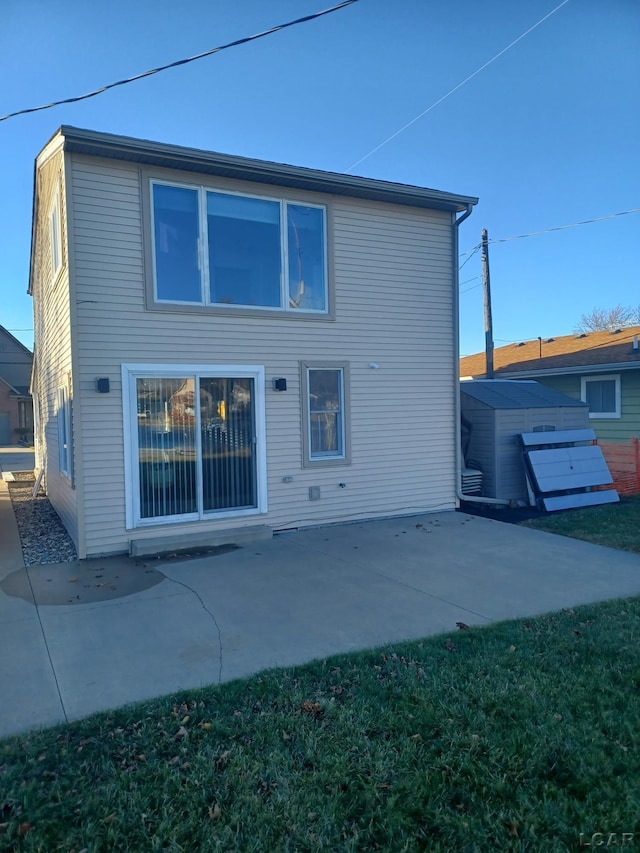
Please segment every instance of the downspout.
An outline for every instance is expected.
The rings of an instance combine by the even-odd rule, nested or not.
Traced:
[[[467,204],[465,212],[457,219],[453,219],[454,228],[453,233],[454,307],[454,369],[453,373],[454,389],[454,436],[456,479],[456,495],[459,501],[505,506],[509,506],[509,500],[467,495],[462,494],[462,459],[461,436],[461,413],[459,367],[459,274],[458,247],[459,227],[470,215],[473,208],[472,204]]]

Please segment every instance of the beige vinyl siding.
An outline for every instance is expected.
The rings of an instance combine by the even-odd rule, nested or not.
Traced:
[[[75,213],[75,281],[78,303],[78,364],[83,423],[83,470],[88,555],[127,550],[131,538],[154,537],[175,531],[185,532],[265,523],[276,529],[455,507],[454,446],[453,442],[454,390],[451,214],[337,197],[333,198],[333,260],[336,319],[255,317],[145,310],[143,241],[140,174],[137,167],[77,156],[73,160],[73,205]],[[235,519],[155,526],[129,532],[125,528],[124,465],[121,363],[264,365],[266,376],[266,422],[268,513]],[[302,469],[300,361],[321,362],[349,362],[352,464],[332,468]],[[110,394],[97,394],[94,380],[101,375],[110,379]],[[274,392],[270,386],[274,377],[287,378],[287,392]],[[246,186],[248,191],[277,195],[278,188]],[[309,486],[320,486],[322,500],[309,502]],[[220,186],[243,191],[243,184],[220,180]],[[324,203],[327,198],[308,194],[307,201]],[[197,182],[199,177],[185,173],[182,180]],[[283,197],[300,196],[282,189]]]
[[[63,153],[59,150],[39,164],[36,175],[36,187],[37,215],[34,265],[31,285],[34,302],[35,329],[34,334],[34,351],[36,370],[34,390],[38,396],[40,411],[36,466],[45,468],[45,485],[47,495],[77,546],[78,540],[77,493],[71,481],[59,471],[57,404],[58,388],[66,387],[71,407],[71,448],[77,428],[77,415],[72,382],[72,357],[66,200],[64,191],[65,169]],[[57,194],[59,201],[62,254],[62,269],[53,281],[49,216]],[[72,455],[72,473],[75,473],[75,460]]]

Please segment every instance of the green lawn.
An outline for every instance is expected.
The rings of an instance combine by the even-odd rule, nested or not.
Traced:
[[[523,523],[527,526],[616,548],[640,553],[640,496],[622,498],[620,503],[582,509],[551,513]]]
[[[0,742],[0,851],[261,851],[553,851],[576,850],[595,833],[614,833],[618,848],[634,834],[632,850],[640,847],[640,667],[640,598],[575,609],[537,618],[472,629],[285,670],[135,706],[48,731]]]

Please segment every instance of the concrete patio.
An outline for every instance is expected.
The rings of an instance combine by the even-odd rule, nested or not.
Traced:
[[[640,592],[640,556],[461,513],[448,513],[320,528],[285,534],[235,550],[223,549],[199,558],[167,560],[116,558],[24,568],[15,521],[5,482],[0,482],[0,737],[187,688],[248,676],[265,668],[294,665],[335,654],[456,629],[456,621],[481,625]]]

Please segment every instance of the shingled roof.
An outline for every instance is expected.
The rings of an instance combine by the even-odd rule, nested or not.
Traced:
[[[634,349],[634,340],[640,338],[640,325],[617,330],[592,332],[582,334],[540,339],[511,344],[494,349],[494,371],[496,376],[531,375],[550,373],[569,373],[574,367],[578,372],[587,369],[607,368],[626,369],[636,367],[640,368],[640,348]],[[486,372],[485,352],[460,358],[460,377],[483,378]]]
[[[586,403],[582,402],[532,380],[501,380],[479,380],[462,382],[460,388],[461,392],[492,409],[524,409],[570,407],[586,407]]]

